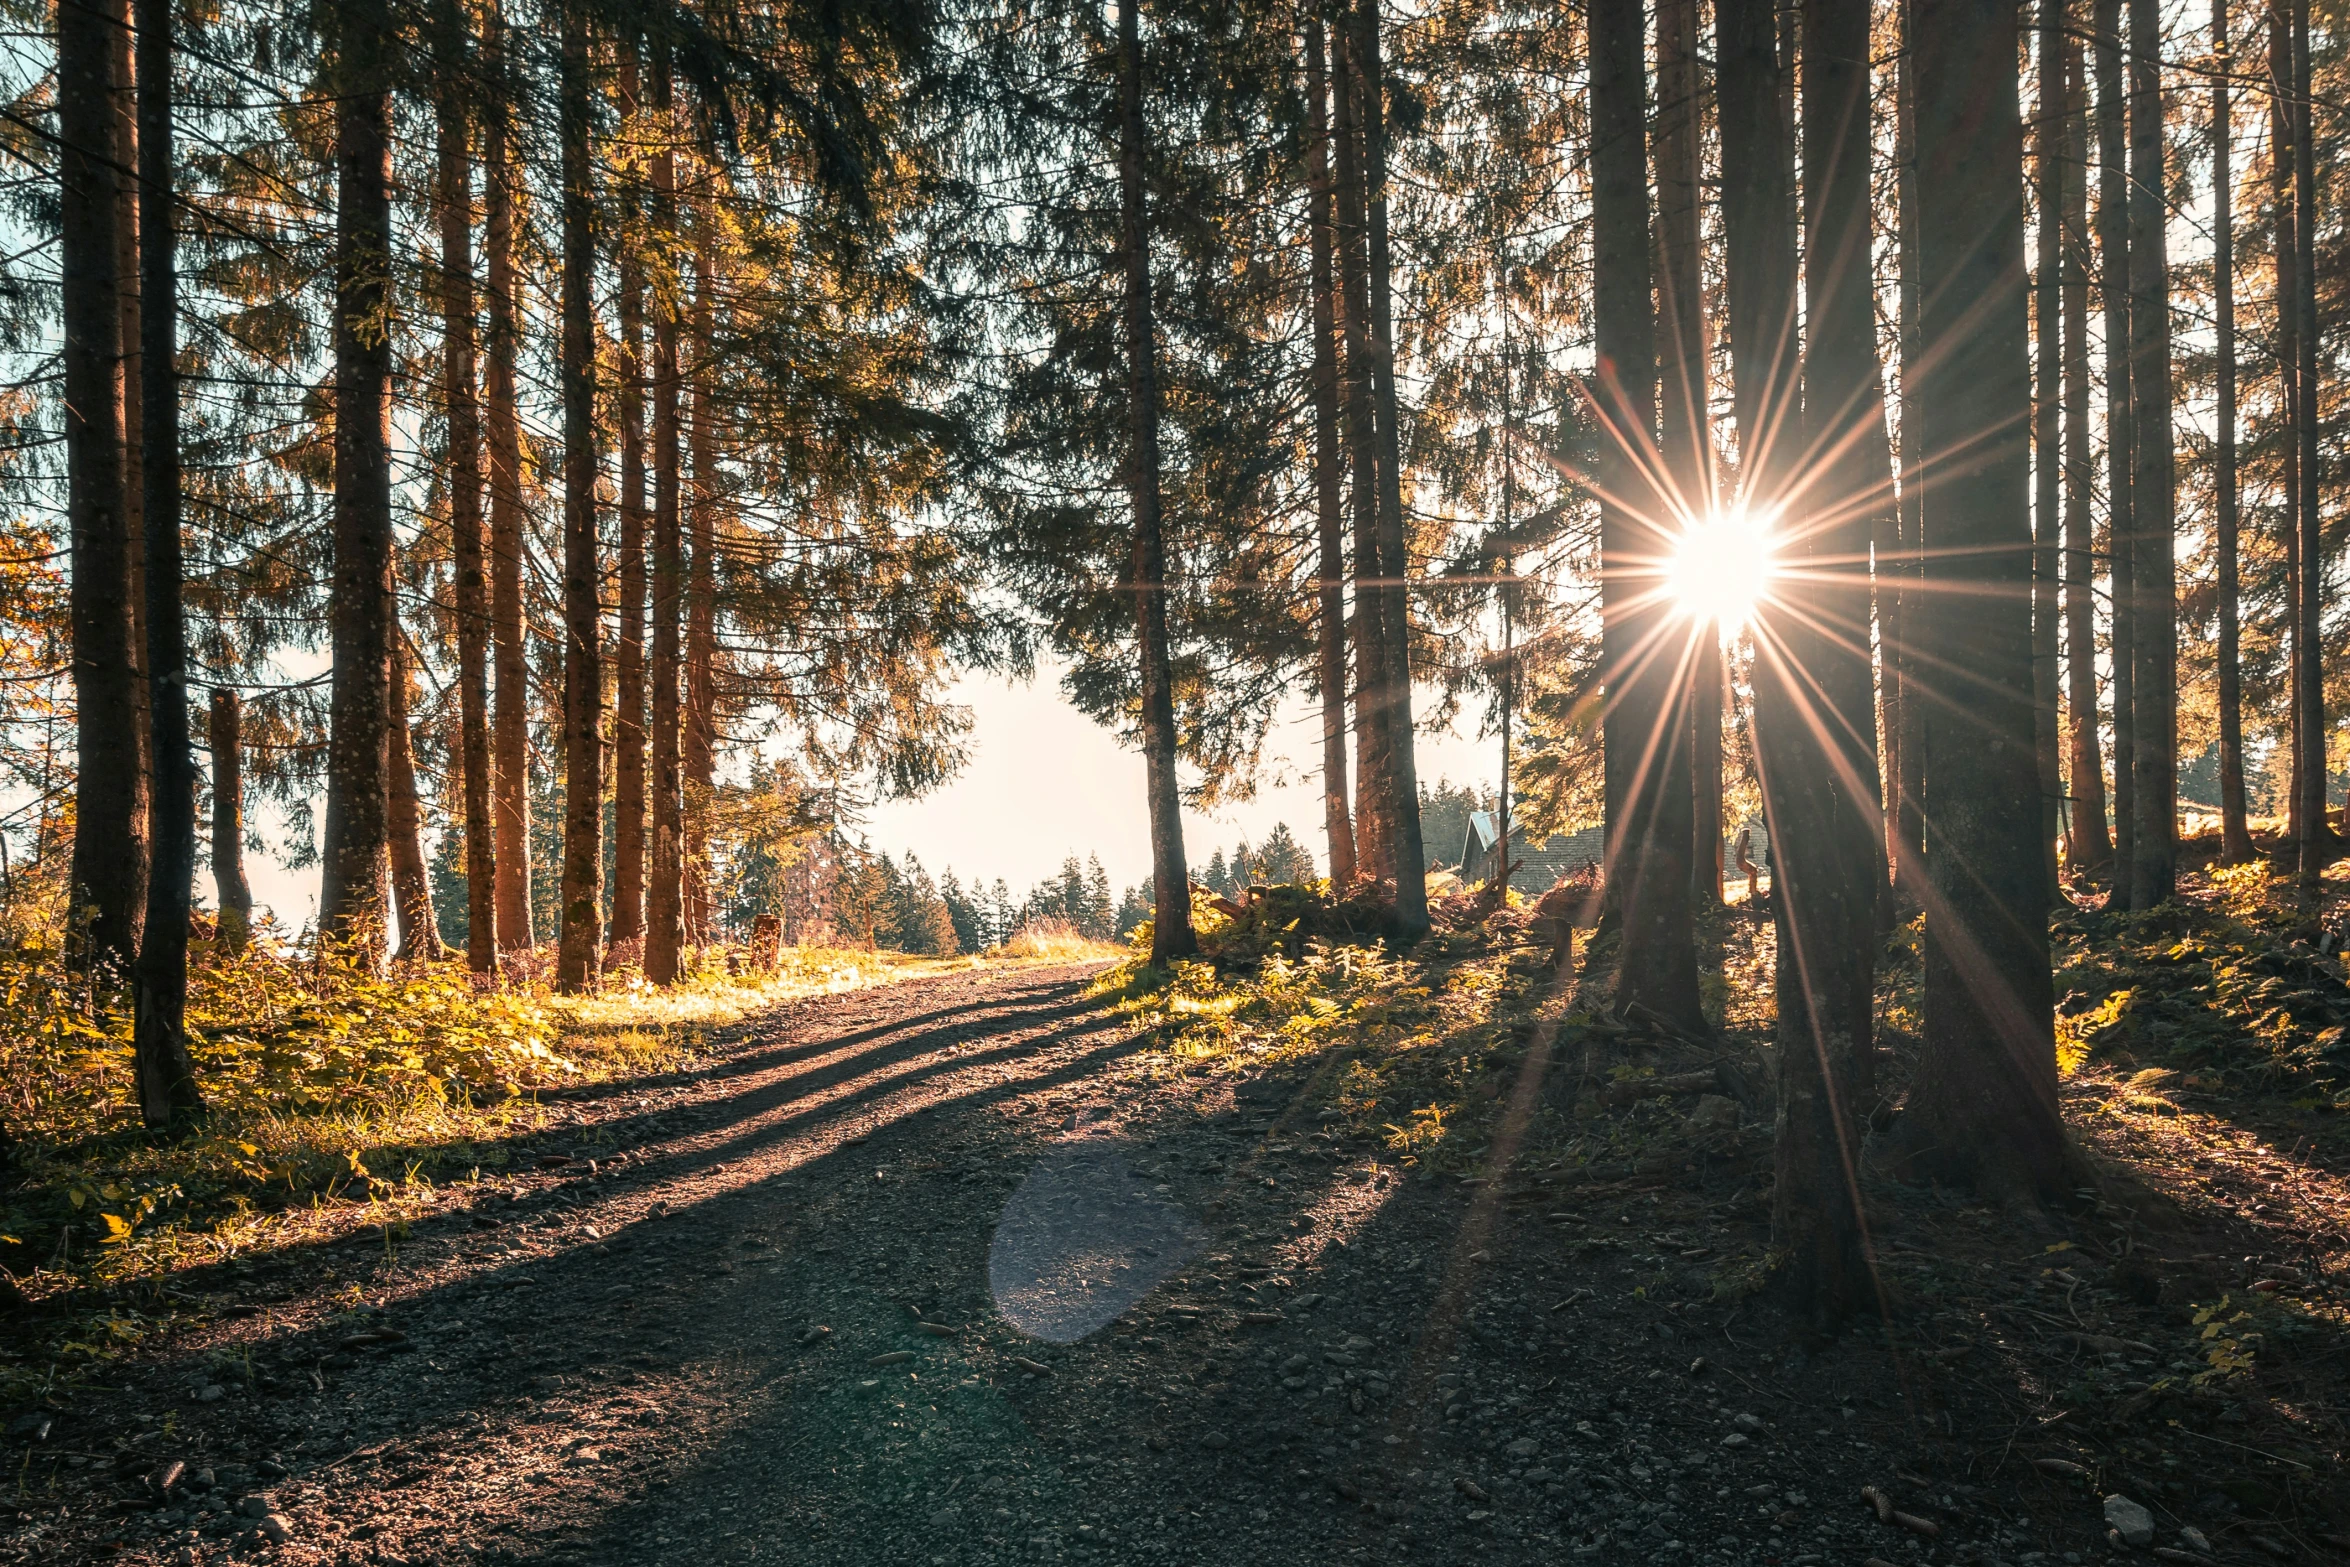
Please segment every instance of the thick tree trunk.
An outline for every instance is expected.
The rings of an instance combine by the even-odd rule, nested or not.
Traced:
[[[673,295],[654,300],[651,433],[653,485],[649,719],[649,804],[652,836],[646,906],[644,969],[648,981],[666,986],[678,979],[683,935],[683,829],[680,765],[680,625],[685,576],[681,534],[678,324]],[[675,253],[676,212],[671,79],[668,54],[664,48],[654,55],[651,108],[658,141],[651,168],[651,242]]]
[[[148,880],[148,791],[139,726],[138,656],[134,650],[133,563],[125,475],[123,346],[118,272],[120,212],[118,126],[111,91],[113,30],[103,9],[68,4],[57,11],[63,409],[72,559],[71,600],[78,770],[72,857],[69,949],[74,966],[126,978],[139,950]]]
[[[1600,0],[1589,11],[1597,411],[1607,427],[1601,473],[1603,667],[1607,698],[1603,740],[1606,808],[1606,889],[1618,941],[1617,1006],[1637,1004],[1692,1030],[1706,1028],[1698,993],[1688,858],[1692,791],[1683,665],[1671,648],[1678,633],[1658,590],[1658,563],[1672,543],[1655,522],[1664,510],[1650,475],[1656,436],[1656,320],[1652,304],[1642,9],[1637,0]]]
[[[384,78],[392,39],[384,0],[358,0],[335,11],[334,61],[337,198],[336,219],[334,593],[330,616],[333,664],[319,924],[322,935],[358,941],[373,954],[386,933],[388,706],[391,674],[392,530],[389,434],[390,310],[389,100]]]
[[[2297,433],[2300,421],[2297,286],[2298,267],[2294,209],[2294,121],[2290,105],[2293,77],[2292,30],[2286,0],[2272,0],[2269,10],[2269,70],[2271,81],[2271,183],[2275,228],[2273,258],[2274,330],[2283,414],[2280,466],[2287,518],[2280,532],[2287,577],[2286,627],[2289,763],[2285,849],[2279,860],[2287,866],[2297,865],[2302,842],[2303,756],[2302,684],[2292,651],[2300,639],[2301,565],[2299,524],[2302,471]]]
[[[530,694],[527,631],[522,588],[526,529],[521,490],[521,435],[515,394],[520,327],[519,281],[514,258],[514,193],[522,172],[508,153],[506,111],[494,103],[483,120],[487,329],[486,339],[485,416],[490,482],[490,623],[496,699],[493,720],[492,808],[495,821],[495,920],[500,950],[526,951],[536,946],[532,914],[529,779]],[[493,5],[485,36],[484,75],[497,84],[504,70],[503,21]]]
[[[2339,841],[2328,816],[2329,766],[2321,653],[2325,564],[2321,533],[2319,427],[2319,339],[2314,241],[2316,202],[2309,0],[2286,0],[2290,12],[2292,87],[2289,97],[2294,173],[2293,290],[2297,467],[2296,524],[2300,587],[2292,652],[2299,695],[2297,718],[2301,738],[2299,887],[2304,900],[2315,907],[2322,867],[2336,857]]]
[[[1697,0],[1659,0],[1657,11],[1657,104],[1655,143],[1657,289],[1660,337],[1661,449],[1673,503],[1667,516],[1675,521],[1705,519],[1716,509],[1708,370],[1711,348],[1703,284],[1703,129]],[[1693,626],[1681,655],[1688,681],[1692,786],[1692,897],[1702,902],[1721,902],[1721,693],[1724,683],[1717,624]]]
[[[469,118],[458,83],[465,50],[464,9],[452,6],[447,10],[442,89],[437,99],[444,399],[458,653],[459,763],[462,773],[467,892],[467,962],[473,973],[494,972],[497,952],[496,852],[489,729],[488,655],[491,631],[482,511],[481,412],[477,390],[475,295],[472,253],[472,187]]]
[[[2037,63],[2037,112],[2034,132],[2035,260],[2033,306],[2036,351],[2033,444],[2035,550],[2032,589],[2033,680],[2037,764],[2043,809],[2041,833],[2051,906],[2063,895],[2057,856],[2063,797],[2059,695],[2060,542],[2062,482],[2061,184],[2064,131],[2064,29],[2066,0],[2039,0]]]
[[[1890,716],[1895,732],[1887,773],[1889,860],[1897,910],[1913,907],[1924,893],[1924,712],[1929,696],[1919,668],[1913,631],[1925,612],[1924,490],[1913,394],[1924,374],[1925,345],[1921,339],[1915,121],[1915,60],[1907,0],[1900,0],[1904,44],[1897,59],[1895,155],[1900,275],[1897,290],[1897,328],[1902,408],[1897,535],[1896,634],[1892,637],[1897,698]]]
[[[695,250],[695,289],[692,323],[694,378],[689,434],[693,483],[688,521],[691,553],[686,587],[684,668],[686,708],[681,743],[684,808],[684,900],[686,940],[699,946],[713,941],[709,883],[708,817],[713,787],[717,737],[715,711],[715,543],[719,485],[714,377],[715,279],[711,246],[706,229]]]
[[[1922,467],[1936,478],[1924,497],[1929,599],[1914,633],[1922,669],[1945,685],[1923,715],[1928,797],[1924,1044],[1905,1116],[1905,1137],[1919,1167],[2003,1197],[2043,1201],[2066,1189],[2067,1152],[2057,1106],[2045,872],[2039,848],[2028,598],[2032,567],[2028,428],[2031,392],[2026,313],[2016,12],[2012,0],[1912,0],[1912,51],[1933,66],[1916,74],[1921,332],[1937,352],[1914,397]]]
[[[1357,0],[1353,17],[1359,64],[1358,122],[1362,137],[1368,238],[1369,330],[1374,421],[1377,434],[1377,512],[1382,584],[1377,595],[1384,638],[1387,823],[1396,889],[1395,916],[1399,933],[1409,941],[1429,929],[1425,884],[1426,863],[1419,812],[1410,667],[1410,558],[1400,490],[1400,419],[1391,292],[1385,117],[1378,0]]]
[[[1323,22],[1309,6],[1305,26],[1308,133],[1307,164],[1311,271],[1318,567],[1317,645],[1322,727],[1322,764],[1329,875],[1333,888],[1343,888],[1357,876],[1354,829],[1349,802],[1346,719],[1347,685],[1343,452],[1340,434],[1334,265],[1335,223]]]
[[[572,994],[592,989],[599,977],[602,942],[602,757],[601,752],[602,662],[598,546],[594,320],[595,242],[590,135],[589,44],[586,21],[576,0],[566,0],[562,13],[560,104],[563,269],[560,379],[564,427],[564,621],[563,704],[565,800],[557,987]]]
[[[410,691],[413,675],[395,605],[391,610],[391,667],[388,690],[387,759],[387,821],[392,895],[398,935],[397,954],[403,962],[435,963],[446,958],[432,902],[429,870],[422,843],[424,811],[417,784],[410,726]]]
[[[2090,420],[2091,382],[2087,326],[2090,260],[2087,188],[2087,113],[2084,51],[2077,35],[2066,43],[2067,152],[2061,198],[2064,247],[2062,280],[2065,484],[2065,652],[2070,723],[2067,763],[2072,809],[2068,839],[2073,872],[2090,875],[2110,868],[2113,851],[2107,814],[2098,674],[2094,590],[2095,568],[2094,464]]]
[[[618,639],[615,650],[614,786],[615,806],[613,911],[606,941],[616,949],[643,937],[646,817],[645,646],[646,550],[644,367],[644,273],[641,253],[626,223],[614,237],[619,276],[618,434],[619,438]],[[632,42],[624,50],[620,87],[623,136],[637,133],[641,109],[636,51]]]
[[[211,856],[218,905],[217,940],[220,949],[233,954],[244,950],[250,939],[253,899],[244,868],[244,828],[242,802],[241,701],[237,690],[223,686],[212,690],[207,730],[212,783]]]
[[[2214,448],[2214,530],[2217,606],[2217,691],[2222,863],[2248,863],[2255,855],[2249,834],[2243,751],[2240,639],[2238,407],[2234,282],[2234,204],[2231,72],[2234,68],[2227,0],[2213,0],[2211,23],[2214,53],[2212,144],[2214,203],[2214,354],[2216,402]]]
[[[1154,916],[1151,961],[1158,965],[1196,953],[1176,770],[1177,739],[1172,694],[1166,551],[1162,530],[1159,407],[1146,182],[1149,148],[1137,3],[1121,4],[1117,69],[1120,120],[1121,255],[1130,445],[1126,472],[1134,529],[1128,588],[1134,595],[1140,667],[1140,705],[1153,866]]]
[[[172,0],[137,0],[141,342],[146,350],[141,373],[142,428],[151,447],[142,466],[146,613],[154,778],[149,823],[153,857],[139,961],[134,1034],[134,1068],[144,1123],[154,1129],[204,1108],[185,1030],[189,933],[196,851],[196,780],[187,709],[188,675],[183,606],[179,385],[176,363],[177,303],[172,106]]]
[[[2130,187],[2121,29],[2121,0],[2094,0],[2093,21],[2100,187],[2097,220],[2104,331],[2106,407],[2111,696],[2113,719],[2113,789],[2115,857],[2109,908],[2129,908],[2136,829],[2136,697],[2133,463],[2130,243],[2135,202]]]
[[[2130,907],[2153,908],[2175,894],[2177,821],[2177,674],[2176,489],[2170,356],[2167,171],[2160,73],[2161,0],[2131,0],[2131,181],[2135,193],[2130,210],[2130,332],[2133,452],[2132,507],[2134,787]]]
[[[121,325],[122,365],[122,411],[125,525],[130,560],[131,658],[135,676],[136,731],[142,772],[153,787],[145,566],[143,384],[140,223],[142,207],[138,170],[137,67],[134,57],[132,0],[98,0],[110,23],[112,58],[110,67],[118,152],[123,172],[117,183],[117,304]]]
[[[1790,469],[1801,457],[1796,238],[1793,220],[1793,154],[1780,109],[1775,0],[1716,0],[1720,63],[1717,80],[1720,125],[1726,294],[1742,501],[1753,511],[1768,514],[1787,501]]]
[[[1381,695],[1387,689],[1386,646],[1378,608],[1381,553],[1377,528],[1377,451],[1372,389],[1367,248],[1356,38],[1343,25],[1334,31],[1334,99],[1336,107],[1336,229],[1338,295],[1345,348],[1343,392],[1344,429],[1353,509],[1355,702],[1357,783],[1355,821],[1358,872],[1376,883],[1393,878],[1389,716]]]

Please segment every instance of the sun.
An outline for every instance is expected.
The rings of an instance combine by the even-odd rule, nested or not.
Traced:
[[[1741,627],[1751,615],[1775,571],[1775,545],[1769,519],[1739,506],[1691,519],[1674,551],[1668,572],[1671,595],[1680,612],[1696,623],[1715,623],[1725,637]]]

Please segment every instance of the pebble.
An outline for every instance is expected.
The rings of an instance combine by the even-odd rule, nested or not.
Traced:
[[[1539,1451],[1539,1445],[1533,1438],[1519,1438],[1508,1445],[1507,1452],[1511,1457],[1524,1459],[1533,1456]]]
[[[2198,1528],[2192,1525],[2181,1527],[2180,1538],[2188,1547],[2203,1555],[2213,1555],[2213,1548],[2207,1536]]]
[[[2134,1549],[2142,1549],[2152,1544],[2155,1534],[2154,1519],[2146,1507],[2116,1492],[2104,1498],[2103,1509],[2105,1520],[2124,1544]]]
[[[41,1442],[47,1440],[54,1426],[53,1416],[45,1412],[35,1411],[17,1417],[9,1424],[7,1434],[14,1439],[27,1442]]]
[[[1732,1424],[1740,1431],[1751,1434],[1758,1434],[1764,1429],[1762,1419],[1751,1413],[1741,1413],[1734,1417]]]
[[[198,1402],[205,1403],[218,1402],[226,1397],[226,1388],[219,1384],[207,1384],[196,1390],[195,1397]]]
[[[280,1514],[270,1513],[262,1517],[257,1526],[258,1532],[273,1544],[284,1544],[292,1538],[294,1530],[290,1520]]]
[[[1212,1431],[1203,1435],[1199,1440],[1199,1444],[1202,1448],[1213,1451],[1220,1451],[1229,1448],[1231,1444],[1229,1436],[1220,1431]]]
[[[1722,1438],[1721,1445],[1726,1448],[1738,1449],[1751,1445],[1751,1438],[1742,1432],[1731,1432]]]

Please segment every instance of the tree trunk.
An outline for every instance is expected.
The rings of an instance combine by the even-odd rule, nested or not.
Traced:
[[[1653,520],[1664,508],[1650,478],[1649,456],[1656,444],[1656,325],[1651,289],[1642,8],[1635,0],[1598,0],[1589,15],[1597,410],[1607,429],[1601,468],[1603,666],[1608,699],[1603,738],[1608,902],[1618,936],[1618,1006],[1638,1004],[1690,1029],[1705,1029],[1698,993],[1688,859],[1692,789],[1682,660],[1657,654],[1675,633],[1657,589],[1656,561],[1670,544]]]
[[[2130,907],[2145,910],[2168,900],[2175,894],[2177,821],[2177,680],[2176,488],[2170,356],[2167,172],[2160,73],[2161,0],[2131,0],[2131,181],[2135,192],[2130,211],[2130,332],[2133,452],[2132,509],[2134,788]]]
[[[1134,595],[1140,668],[1140,708],[1153,861],[1154,917],[1151,962],[1161,964],[1196,953],[1176,770],[1177,739],[1172,694],[1167,565],[1161,514],[1158,388],[1146,189],[1148,143],[1138,5],[1129,0],[1119,8],[1118,84],[1120,123],[1121,250],[1130,442],[1127,475],[1134,531],[1128,588]]]
[[[652,431],[653,480],[649,786],[652,838],[646,908],[644,972],[650,982],[667,986],[678,979],[683,932],[683,830],[680,769],[680,627],[684,574],[681,534],[678,326],[673,294],[657,295],[653,308]],[[667,48],[657,45],[652,74],[652,115],[659,140],[652,160],[650,242],[676,253],[676,218],[673,101]]]
[[[145,578],[143,379],[140,224],[142,205],[137,177],[139,132],[136,108],[138,71],[134,58],[132,0],[99,0],[110,22],[112,99],[122,174],[117,183],[117,304],[121,325],[124,512],[130,562],[129,591],[132,622],[130,649],[135,685],[135,724],[141,769],[151,796],[153,764],[149,749],[152,733],[148,668]]]
[[[2100,181],[2098,220],[2099,262],[2104,317],[2110,613],[2109,644],[2114,743],[2113,784],[2115,863],[2108,908],[2129,908],[2136,833],[2136,699],[2133,467],[2130,240],[2134,202],[2129,186],[2120,0],[2094,0],[2093,14]]]
[[[2234,191],[2232,165],[2232,101],[2229,74],[2234,69],[2227,0],[2213,0],[2212,34],[2216,66],[2213,77],[2214,297],[2216,421],[2214,444],[2215,535],[2217,612],[2217,690],[2222,863],[2248,863],[2255,853],[2249,836],[2243,750],[2240,643],[2238,412],[2234,285]]]
[[[2031,398],[2020,177],[2022,146],[2015,7],[2009,0],[1912,0],[1911,51],[1934,66],[1915,75],[1922,338],[1937,354],[1914,395],[1922,468],[1936,477],[1924,496],[1929,591],[1914,633],[1921,668],[1948,685],[1923,713],[1928,798],[1924,1042],[1904,1121],[1906,1141],[1920,1168],[2000,1197],[2046,1200],[2066,1188],[2067,1153],[2057,1103],[2045,872],[2039,848],[2028,589],[2032,578],[2028,429]]]
[[[2067,151],[2061,199],[2065,245],[2062,282],[2065,476],[2065,649],[2070,726],[2067,756],[2072,809],[2069,836],[2072,870],[2077,874],[2093,874],[2110,868],[2113,851],[2107,816],[2098,676],[2094,589],[2095,567],[2094,471],[2090,424],[2091,381],[2087,328],[2090,260],[2087,188],[2087,121],[2084,53],[2078,35],[2066,41]]]
[[[1697,0],[1659,0],[1657,12],[1657,104],[1655,142],[1657,291],[1660,332],[1661,449],[1673,501],[1666,517],[1683,525],[1709,516],[1716,507],[1708,376],[1710,337],[1704,308],[1702,210],[1702,111]],[[1717,625],[1694,626],[1686,644],[1692,783],[1692,897],[1718,905],[1721,900],[1721,700],[1723,677]]]
[[[486,414],[490,483],[490,622],[496,698],[493,722],[492,808],[495,819],[495,924],[500,950],[528,951],[534,947],[529,787],[529,682],[527,628],[522,589],[526,526],[521,494],[521,438],[516,399],[520,283],[514,261],[514,194],[521,171],[508,152],[506,110],[494,102],[483,121],[487,306]],[[493,4],[486,27],[483,73],[495,87],[504,75],[503,18]]]
[[[566,0],[562,12],[560,111],[562,198],[562,327],[560,372],[564,428],[564,611],[563,716],[565,765],[564,830],[557,988],[570,994],[592,989],[597,982],[602,941],[602,767],[601,744],[602,667],[598,545],[594,319],[595,239],[590,138],[589,44],[586,21],[575,0]]]
[[[494,972],[497,952],[496,847],[493,820],[487,671],[490,625],[482,511],[481,418],[477,387],[474,275],[471,247],[472,196],[468,113],[458,83],[465,50],[464,8],[447,9],[442,89],[437,97],[444,393],[458,656],[458,686],[467,891],[467,962],[473,973]]]
[[[681,741],[684,823],[684,904],[687,941],[704,946],[713,940],[709,882],[708,817],[713,787],[717,736],[714,705],[715,619],[715,536],[719,486],[714,378],[715,281],[711,246],[706,223],[695,253],[696,286],[692,322],[694,373],[690,434],[693,483],[689,524],[691,550],[686,600],[685,681],[686,710]]]
[[[57,14],[63,409],[73,570],[70,584],[78,766],[72,858],[69,951],[76,967],[126,977],[139,949],[148,881],[148,791],[139,730],[131,549],[123,429],[125,391],[118,269],[120,212],[117,121],[110,91],[113,32],[104,10],[64,5]]]
[[[217,944],[221,951],[236,953],[244,951],[250,938],[253,900],[243,865],[244,831],[242,804],[241,701],[234,687],[215,687],[210,698],[208,733],[212,785],[211,856],[218,905]]]
[[[643,375],[645,286],[642,255],[626,218],[612,240],[619,260],[618,429],[621,447],[619,480],[618,639],[615,650],[614,789],[614,882],[608,943],[616,949],[643,936],[646,808],[645,665],[646,532]],[[641,116],[636,48],[630,41],[623,54],[620,89],[623,136],[634,134]]]
[[[2298,270],[2294,212],[2294,120],[2290,104],[2293,79],[2292,25],[2285,0],[2273,0],[2270,7],[2269,62],[2271,81],[2271,175],[2276,231],[2273,257],[2276,349],[2284,416],[2280,469],[2287,515],[2281,536],[2287,579],[2286,639],[2290,766],[2287,796],[2286,848],[2281,863],[2297,865],[2303,840],[2303,688],[2293,651],[2300,639],[2301,566],[2299,521],[2302,471],[2297,433],[2300,424],[2297,283]]]
[[[388,705],[391,674],[392,530],[389,440],[390,306],[389,105],[384,73],[392,40],[384,0],[357,0],[335,11],[334,91],[338,194],[336,219],[334,597],[330,612],[333,664],[319,927],[322,935],[357,941],[373,957],[386,935]]]
[[[141,369],[142,430],[153,446],[142,467],[146,613],[154,778],[148,821],[153,858],[140,954],[134,1032],[134,1069],[144,1123],[154,1129],[204,1109],[185,1031],[188,945],[196,845],[196,782],[187,711],[188,669],[183,607],[179,385],[176,362],[177,306],[172,105],[172,0],[137,0],[141,342],[146,350]]]
[[[1779,107],[1781,69],[1777,52],[1775,0],[1716,0],[1720,63],[1717,80],[1721,141],[1725,279],[1742,502],[1752,511],[1768,514],[1786,502],[1790,469],[1801,449],[1796,241],[1793,220],[1793,155]]]
[[[2292,651],[2299,697],[2297,717],[2301,736],[2299,891],[2313,908],[2318,898],[2320,870],[2334,858],[2338,840],[2328,817],[2329,765],[2321,657],[2324,579],[2324,558],[2321,533],[2319,429],[2319,334],[2314,243],[2316,204],[2309,0],[2285,0],[2290,10],[2292,87],[2289,97],[2294,172],[2293,283],[2297,466],[2301,481],[2295,498],[2300,587]]]
[[[1426,863],[1419,812],[1410,667],[1410,558],[1400,490],[1400,433],[1391,288],[1385,122],[1378,0],[1357,0],[1354,17],[1359,63],[1358,120],[1364,148],[1363,169],[1367,208],[1370,364],[1377,440],[1378,526],[1382,584],[1377,594],[1384,640],[1387,824],[1396,888],[1395,917],[1399,935],[1411,941],[1429,929],[1425,884]]]
[[[1348,26],[1335,31],[1337,273],[1346,352],[1343,385],[1346,445],[1351,464],[1355,568],[1354,621],[1357,790],[1355,819],[1358,872],[1376,883],[1394,876],[1388,711],[1381,697],[1386,688],[1386,639],[1381,633],[1378,581],[1381,575],[1381,551],[1377,528],[1377,458],[1368,320],[1369,300],[1357,41]]]
[[[397,954],[403,962],[435,963],[446,957],[432,903],[429,870],[422,843],[424,812],[417,784],[409,722],[412,673],[395,605],[390,610],[391,665],[388,688],[387,801],[391,883],[398,936]]]
[[[2034,133],[2035,261],[2033,304],[2036,358],[2033,437],[2035,551],[2032,589],[2035,735],[2042,814],[2041,838],[2051,906],[2063,896],[2056,846],[2061,830],[2062,785],[2059,692],[2060,543],[2062,482],[2061,182],[2064,129],[2064,29],[2066,0],[2038,0],[2037,113]]]
[[[1324,803],[1330,882],[1341,890],[1356,878],[1356,852],[1347,778],[1346,729],[1347,684],[1344,527],[1334,273],[1334,215],[1323,22],[1309,6],[1305,26],[1308,115],[1307,172],[1311,266],[1318,568],[1318,670],[1321,699]]]
[[[1897,58],[1895,151],[1900,263],[1897,303],[1902,409],[1897,536],[1896,634],[1891,640],[1897,697],[1891,717],[1897,731],[1888,768],[1888,854],[1896,908],[1907,908],[1922,900],[1924,889],[1924,711],[1928,699],[1919,668],[1913,629],[1926,612],[1923,497],[1926,483],[1919,462],[1920,440],[1914,420],[1914,392],[1925,373],[1920,321],[1914,56],[1906,41]],[[1900,0],[1903,39],[1912,37],[1907,0]]]

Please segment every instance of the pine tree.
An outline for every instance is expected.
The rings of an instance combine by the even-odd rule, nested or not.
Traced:
[[[599,595],[595,357],[592,300],[597,259],[591,181],[589,50],[587,24],[575,0],[563,0],[561,45],[562,307],[561,375],[564,422],[563,675],[564,818],[558,987],[571,993],[591,988],[597,980],[601,950],[602,814],[601,785],[602,628]]]

